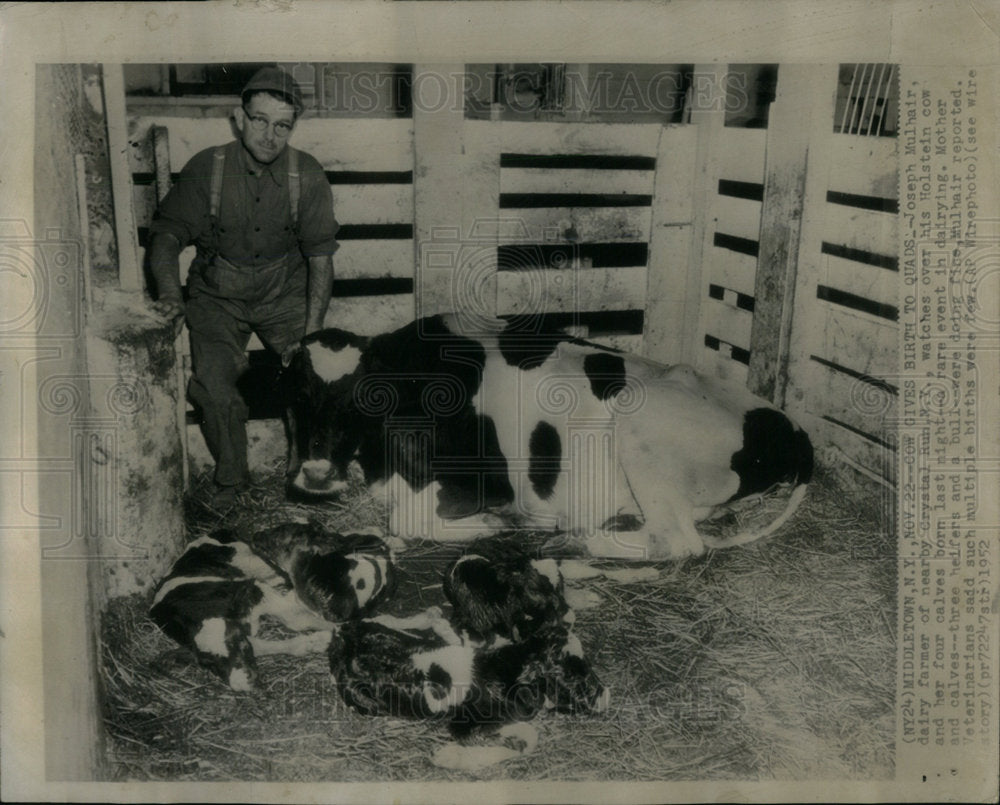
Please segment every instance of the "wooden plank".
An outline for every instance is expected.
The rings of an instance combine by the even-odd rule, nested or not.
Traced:
[[[587,340],[600,345],[620,350],[627,353],[636,354],[640,354],[644,343],[644,339],[642,335],[627,334],[616,334],[612,335],[602,335],[591,337],[587,337]]]
[[[298,123],[290,144],[315,156],[325,170],[362,171],[411,171],[414,165],[413,122],[405,119],[331,119],[306,118]]]
[[[830,255],[823,255],[822,277],[824,285],[882,303],[899,307],[900,302],[900,281],[898,272],[864,263],[857,262]]]
[[[804,401],[806,409],[819,416],[829,416],[849,426],[885,441],[895,432],[898,407],[898,397],[889,391],[814,361],[810,365],[808,382],[803,382],[802,387],[805,391]]]
[[[131,189],[131,195],[136,227],[145,227],[149,226],[157,206],[155,191],[153,185],[133,185]]]
[[[499,127],[499,148],[505,153],[542,154],[604,154],[649,156],[656,153],[659,137],[660,124],[626,124],[527,122],[513,122],[467,121],[470,129],[491,125]]]
[[[334,257],[334,271],[336,279],[347,279],[393,277],[414,277],[415,256],[413,240],[353,240],[342,242]]]
[[[898,216],[892,213],[873,211],[854,208],[838,204],[825,203],[823,217],[822,239],[828,243],[869,252],[880,255],[894,256],[898,254]]]
[[[698,324],[700,277],[691,268],[694,211],[693,206],[698,147],[697,126],[662,128],[656,158],[658,167],[655,179],[648,253],[647,292],[645,304],[643,355],[665,363],[676,363],[684,359],[685,338],[690,338]]]
[[[464,266],[457,255],[464,235],[463,228],[462,194],[468,181],[464,171],[466,162],[463,156],[464,114],[463,109],[464,97],[460,94],[454,103],[445,104],[437,108],[422,104],[414,104],[413,118],[414,136],[420,147],[415,150],[414,171],[414,232],[420,264],[417,270],[415,287],[416,308],[421,316],[454,310],[457,304],[455,295],[461,281],[458,273]],[[443,64],[414,65],[414,85],[418,84],[424,76],[435,77],[448,74],[450,68]]]
[[[790,65],[780,71],[776,99],[770,108],[759,253],[754,295],[755,305],[750,364],[750,390],[783,407],[794,361],[801,356],[803,340],[797,328],[807,335],[815,323],[801,313],[810,309],[810,298],[814,297],[819,249],[814,225],[806,216],[825,202],[829,138],[832,134],[837,78],[837,65]]]
[[[628,170],[547,169],[517,168],[501,168],[500,173],[500,193],[593,193],[616,194],[653,194],[654,171]]]
[[[712,202],[712,215],[715,220],[715,231],[752,240],[759,240],[761,233],[761,223],[762,203],[758,201],[737,198],[728,196],[716,195]]]
[[[692,191],[693,216],[690,267],[684,287],[685,322],[681,338],[681,362],[697,364],[704,359],[704,304],[708,297],[709,273],[715,249],[713,245],[715,226],[711,216],[710,206],[716,195],[720,164],[729,151],[723,147],[727,64],[695,64],[694,73],[700,80],[697,104],[693,104],[690,116],[692,127],[698,134],[695,155],[695,179]]]
[[[152,121],[148,119],[136,118],[130,118],[128,126],[130,145],[128,152],[129,160],[129,172],[134,173],[152,173],[155,169],[153,151],[153,144],[151,135]]]
[[[497,272],[497,315],[558,312],[644,309],[646,300],[647,274],[646,266],[626,268]]]
[[[103,84],[108,136],[108,149],[111,172],[116,237],[118,250],[118,276],[120,288],[125,292],[140,292],[144,285],[141,265],[139,261],[139,248],[135,218],[132,205],[132,187],[129,154],[130,150],[125,98],[123,65],[105,64],[103,68]]]
[[[656,153],[657,167],[654,189],[654,227],[693,223],[694,218],[694,193],[697,168],[698,130],[697,126],[662,126],[658,149]]]
[[[292,145],[313,155],[327,171],[408,171],[413,169],[413,136],[412,121],[404,119],[306,119],[298,123],[290,141]],[[169,145],[175,170],[179,170],[190,158],[203,149],[226,143],[234,139],[235,130],[230,118],[199,118],[162,116],[137,118],[135,125],[139,129],[156,123],[169,129]]]
[[[415,303],[413,294],[397,294],[399,295],[364,297],[336,298],[332,299],[324,320],[324,326],[342,328],[361,335],[373,335],[399,328],[415,319]]]
[[[833,134],[831,141],[831,171],[828,189],[839,192],[889,199],[898,199],[898,175],[897,138],[860,136],[847,134]]]
[[[572,243],[648,241],[650,234],[651,210],[647,207],[628,208],[577,208],[505,209],[503,213],[505,218],[522,222],[521,228],[524,242]]]
[[[732,359],[722,352],[710,348],[703,345],[699,353],[696,369],[710,377],[716,378],[744,389],[747,385],[748,371],[747,365]]]
[[[685,330],[686,326],[695,327],[697,323],[698,306],[690,304],[687,284],[691,282],[690,257],[692,246],[692,226],[686,225],[674,227],[655,227],[650,241],[645,307],[643,355],[657,361],[670,364],[685,361],[684,344],[685,336],[690,337],[690,331]]]
[[[718,133],[718,145],[719,151],[716,169],[716,180],[723,179],[755,183],[762,183],[764,179],[767,129],[751,129],[728,127],[723,126]]]
[[[898,325],[864,313],[851,311],[830,303],[817,299],[813,310],[804,316],[821,335],[815,353],[819,357],[861,373],[880,378],[892,378],[899,372]]]
[[[827,466],[838,463],[848,466],[873,479],[882,479],[889,484],[894,484],[896,479],[896,452],[884,446],[863,437],[846,428],[818,417],[807,417],[797,414],[798,423],[807,430],[816,450],[818,463]]]
[[[755,294],[755,279],[758,261],[756,257],[721,248],[716,248],[711,251],[708,263],[709,282],[751,297]]]
[[[408,184],[372,184],[362,185],[347,184],[330,186],[336,218],[342,224],[363,224],[412,223],[414,215],[413,202],[413,186]]]
[[[709,298],[703,302],[705,334],[713,336],[733,345],[746,349],[750,349],[753,315],[748,311],[737,308],[719,300]]]

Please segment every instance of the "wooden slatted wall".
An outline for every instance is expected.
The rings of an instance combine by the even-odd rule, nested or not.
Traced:
[[[714,140],[715,155],[707,162],[706,184],[705,237],[702,254],[699,330],[692,359],[700,369],[744,386],[747,382],[762,208],[766,130],[719,127]]]
[[[542,314],[600,343],[642,353],[645,333],[658,316],[649,284],[672,274],[683,280],[687,270],[687,248],[674,251],[664,233],[677,229],[685,248],[690,237],[694,134],[690,128],[653,125],[565,124],[467,121],[468,139],[491,144],[498,185],[497,208],[490,213],[503,223],[496,228],[496,315],[508,318]],[[661,179],[671,169],[673,182]]]
[[[772,117],[764,182],[795,190],[784,201],[765,195],[764,218],[776,219],[802,222],[788,239],[789,268],[760,265],[758,272],[758,299],[764,283],[784,288],[786,312],[779,335],[755,333],[761,345],[780,340],[773,362],[751,362],[750,387],[774,388],[774,401],[783,406],[809,430],[822,458],[830,466],[849,466],[871,479],[892,483],[895,477],[896,404],[899,382],[899,330],[897,140],[893,137],[835,133],[836,66],[781,67],[775,111],[784,128],[779,136]],[[769,255],[783,255],[783,250],[768,248]],[[773,382],[763,375],[777,375]]]
[[[812,415],[819,440],[830,445],[839,457],[861,470],[892,481],[895,476],[895,435],[898,386],[898,319],[899,307],[896,139],[834,133],[830,138],[827,189],[812,195],[817,232],[804,244],[818,270],[801,275],[795,315],[800,320],[789,367],[789,387],[785,394],[791,409],[801,408]]]

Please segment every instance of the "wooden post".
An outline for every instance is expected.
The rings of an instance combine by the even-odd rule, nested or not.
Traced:
[[[660,134],[657,150],[648,261],[647,288],[642,349],[644,355],[660,362],[671,364],[685,360],[685,346],[698,322],[697,284],[691,277],[691,260],[693,229],[693,196],[698,130],[692,126],[665,126]]]
[[[103,64],[102,69],[104,97],[108,135],[108,142],[111,173],[116,237],[118,249],[119,273],[119,284],[123,291],[139,292],[143,287],[136,228],[132,204],[132,185],[128,157],[129,142],[123,66]]]
[[[712,227],[710,223],[711,209],[718,177],[717,153],[719,134],[724,124],[725,106],[725,78],[728,68],[725,64],[695,65],[689,106],[691,124],[697,126],[698,144],[696,157],[695,188],[692,199],[694,212],[691,237],[692,248],[690,266],[684,287],[676,289],[684,298],[684,327],[680,353],[684,362],[697,365],[702,348],[704,329],[701,325],[701,300],[709,294],[707,286],[709,274],[706,263],[711,252]]]
[[[457,265],[447,263],[445,249],[439,254],[437,246],[460,241],[462,234],[462,135],[464,120],[464,86],[453,76],[461,71],[461,66],[453,64],[415,65],[413,77],[414,177],[414,228],[417,270],[414,286],[416,313],[417,317],[454,310],[453,289]]]
[[[751,390],[780,406],[784,407],[788,380],[796,294],[815,290],[815,283],[804,282],[806,274],[815,274],[820,256],[819,242],[806,243],[804,217],[806,209],[822,210],[828,170],[827,151],[832,132],[837,80],[836,65],[784,65],[780,68],[776,98],[770,109],[767,138],[764,187],[748,382]]]
[[[498,145],[501,122],[464,120],[464,74],[461,65],[418,65],[414,72],[414,208],[416,261],[415,302],[417,317],[442,312],[462,313],[460,323],[474,327],[479,320],[496,315],[496,250],[499,234],[499,168]]]

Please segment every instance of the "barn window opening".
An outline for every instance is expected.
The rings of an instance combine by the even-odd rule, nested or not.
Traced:
[[[897,133],[898,89],[896,65],[884,63],[864,63],[860,64],[840,64],[834,121],[834,132],[867,136],[895,137]]]
[[[334,63],[288,62],[271,63],[241,62],[243,63],[129,64],[124,66],[126,89],[132,107],[138,107],[139,98],[158,108],[166,105],[179,111],[189,106],[201,109],[206,116],[228,116],[243,87],[260,67],[276,65],[293,76],[301,88],[306,112],[315,117],[412,118],[412,65],[387,63]]]
[[[735,128],[766,129],[768,125],[770,105],[775,100],[778,72],[778,64],[730,64],[725,79],[725,126]]]

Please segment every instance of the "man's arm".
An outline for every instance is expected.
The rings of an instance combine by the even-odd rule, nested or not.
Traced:
[[[179,257],[181,249],[180,243],[174,235],[167,233],[157,233],[152,240],[150,256],[150,267],[156,285],[157,299],[153,304],[153,309],[168,320],[176,320],[179,330],[184,311],[184,305],[179,276]]]
[[[307,311],[304,336],[322,328],[324,319],[331,299],[334,273],[332,255],[320,255],[308,257]]]

